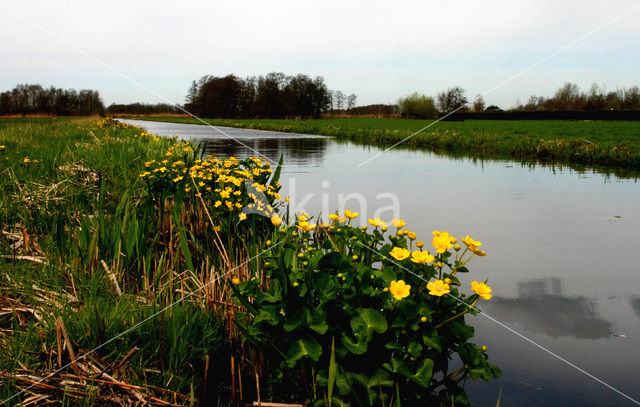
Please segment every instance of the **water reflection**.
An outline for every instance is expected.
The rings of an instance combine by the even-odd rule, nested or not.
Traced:
[[[640,318],[640,297],[636,296],[630,298],[630,304],[637,317]]]
[[[518,284],[518,298],[494,297],[483,306],[488,313],[504,322],[524,325],[525,329],[533,332],[545,334],[553,338],[564,337],[587,339],[606,338],[610,336],[612,323],[602,319],[598,315],[596,301],[582,296],[568,297],[563,295],[563,284],[561,278],[547,278],[524,281]]]
[[[223,156],[234,156],[238,158],[244,158],[257,155],[256,151],[277,163],[281,155],[284,155],[284,162],[288,165],[300,165],[316,167],[322,165],[327,148],[329,139],[325,138],[307,138],[303,139],[289,138],[264,138],[248,140],[241,140],[242,144],[232,140],[216,138],[207,138],[198,140],[204,155]]]

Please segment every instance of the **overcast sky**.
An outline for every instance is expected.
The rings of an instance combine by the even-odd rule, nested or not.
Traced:
[[[634,10],[484,97],[488,104],[510,107],[534,94],[549,96],[566,81],[576,82],[585,92],[595,81],[609,90],[640,84],[640,9],[638,1],[517,1],[346,1],[133,1],[16,1],[0,0],[0,91],[8,90],[20,83],[37,83],[47,86],[97,89],[106,103],[163,102],[161,98],[132,83],[78,51],[75,47],[139,82],[171,102],[182,103],[191,81],[205,74],[259,75],[274,71],[323,76],[329,88],[358,95],[358,105],[396,102],[399,97],[415,91],[431,95],[454,85],[462,86],[470,98],[486,91],[621,14]]]

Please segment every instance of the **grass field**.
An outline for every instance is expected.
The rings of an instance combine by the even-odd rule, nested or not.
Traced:
[[[623,121],[496,121],[472,120],[461,122],[434,122],[428,120],[357,118],[335,118],[311,120],[233,119],[205,119],[206,122],[214,125],[324,135],[360,143],[390,146],[403,140],[400,146],[425,148],[437,152],[448,152],[490,158],[508,158],[527,161],[559,162],[640,170],[640,123]],[[156,117],[139,119],[198,124],[203,122],[192,118]],[[409,135],[431,124],[432,126],[406,140]]]
[[[222,316],[215,307],[203,306],[203,295],[196,295],[120,338],[108,342],[94,353],[41,384],[35,384],[43,377],[150,316],[202,282],[202,269],[184,272],[187,247],[176,244],[176,233],[167,233],[165,225],[188,234],[194,232],[179,209],[172,221],[158,209],[139,174],[145,170],[145,162],[162,158],[175,140],[149,136],[140,129],[106,120],[61,118],[37,119],[0,119],[0,254],[0,402],[31,385],[36,386],[8,403],[14,405],[27,400],[39,405],[57,401],[63,405],[115,405],[143,399],[150,405],[188,405],[202,396],[208,382],[211,398],[217,391],[217,386],[225,386],[230,374],[220,368],[229,364],[229,340]],[[216,369],[209,371],[210,358],[216,360]]]

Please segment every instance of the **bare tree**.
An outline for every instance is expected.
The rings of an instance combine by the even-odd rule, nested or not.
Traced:
[[[474,100],[473,103],[473,111],[476,112],[483,112],[485,108],[485,102],[482,96],[483,95],[478,94]]]
[[[337,110],[341,110],[344,108],[346,95],[345,97],[345,95],[342,91],[338,90],[334,93],[335,102],[335,106]]]
[[[347,111],[351,111],[355,106],[357,98],[358,97],[354,94],[350,94],[347,98]]]
[[[449,88],[447,91],[439,93],[437,96],[437,107],[441,114],[446,114],[450,113],[454,111],[461,110],[467,105],[468,101],[464,94],[464,90],[458,86],[453,88]]]

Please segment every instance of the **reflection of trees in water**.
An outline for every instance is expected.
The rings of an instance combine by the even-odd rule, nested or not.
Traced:
[[[284,154],[284,164],[301,164],[313,166],[322,165],[329,140],[325,138],[255,138],[253,139],[238,139],[242,144],[237,141],[222,139],[204,139],[200,141],[200,145],[203,155],[222,156],[235,156],[238,158],[244,158],[258,155],[256,151],[276,162],[279,160],[281,154]]]
[[[585,339],[605,338],[610,336],[612,323],[598,317],[597,306],[594,300],[582,296],[572,297],[563,296],[562,280],[558,278],[548,278],[524,281],[518,284],[518,298],[495,297],[483,304],[483,308],[490,314],[503,322],[518,323],[523,325],[527,330],[548,335],[553,338],[562,337],[569,337]]]
[[[640,298],[639,296],[635,296],[630,298],[630,304],[634,312],[639,319],[640,317]]]

